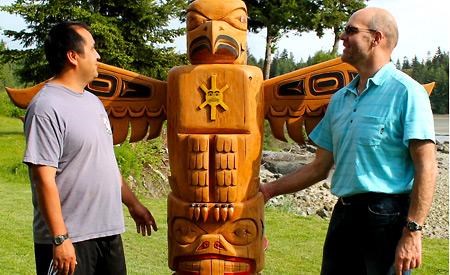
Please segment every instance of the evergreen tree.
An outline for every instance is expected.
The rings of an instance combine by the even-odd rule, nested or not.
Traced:
[[[436,85],[434,90],[430,97],[432,108],[434,113],[439,114],[449,114],[449,52],[442,52],[439,47],[436,53],[431,60],[431,69],[429,73],[428,72],[429,81],[435,81]]]
[[[420,83],[426,83],[435,82],[436,84],[430,97],[431,105],[434,114],[449,114],[449,56],[448,52],[442,52],[440,48],[438,48],[434,56],[425,60],[419,61],[416,56],[412,58],[411,62],[405,57],[403,61],[402,70]]]
[[[310,66],[333,59],[338,57],[338,55],[332,51],[326,52],[328,51],[319,50],[321,51],[317,51],[313,56],[309,56],[307,60],[301,67],[305,67]]]
[[[163,1],[145,0],[76,0],[16,0],[13,4],[6,6],[1,6],[0,10],[23,17],[27,25],[26,29],[19,31],[5,30],[4,34],[20,42],[24,49],[20,50],[4,50],[0,52],[2,59],[6,61],[19,60],[24,64],[19,70],[20,78],[26,82],[39,82],[51,76],[46,64],[43,51],[43,44],[48,31],[54,24],[67,20],[84,22],[88,24],[95,39],[101,61],[112,65],[131,70],[160,79],[165,79],[168,69],[176,65],[188,62],[186,56],[176,54],[173,48],[162,47],[161,44],[174,41],[173,39],[183,33],[184,29],[169,29],[168,25],[171,18],[177,17],[186,6],[185,0],[167,0]]]
[[[299,0],[295,1],[289,0],[245,0],[248,9],[249,17],[249,30],[256,33],[260,32],[263,28],[267,30],[266,39],[266,48],[264,62],[263,74],[265,79],[269,78],[272,59],[272,54],[275,53],[277,43],[282,35],[290,31],[294,31],[298,33],[313,31],[320,37],[324,34],[325,29],[333,29],[337,42],[334,43],[333,53],[337,53],[338,38],[344,24],[352,13],[358,9],[364,7],[364,0],[347,0],[343,1],[325,0],[316,1],[304,0]]]
[[[284,74],[295,70],[298,68],[295,62],[292,52],[288,53],[288,52],[285,48],[281,53],[277,53],[274,59],[272,64],[270,77],[272,77]]]

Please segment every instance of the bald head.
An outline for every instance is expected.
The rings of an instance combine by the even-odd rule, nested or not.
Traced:
[[[397,44],[398,40],[398,29],[396,21],[394,17],[386,10],[381,8],[373,7],[368,7],[357,11],[351,16],[357,16],[365,19],[368,28],[380,31],[385,37],[387,42],[387,46],[392,50],[394,49]]]

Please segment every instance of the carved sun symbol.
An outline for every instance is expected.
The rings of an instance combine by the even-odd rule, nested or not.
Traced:
[[[217,88],[216,81],[217,75],[212,73],[211,78],[211,89],[208,89],[203,83],[200,87],[201,89],[205,94],[205,100],[202,104],[198,106],[199,109],[203,109],[206,105],[209,105],[211,109],[210,119],[212,120],[216,120],[216,109],[219,104],[226,112],[229,109],[227,105],[223,102],[223,92],[227,90],[229,87],[227,83],[223,88],[219,89]]]

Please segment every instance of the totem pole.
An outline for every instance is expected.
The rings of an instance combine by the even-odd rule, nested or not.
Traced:
[[[283,141],[286,127],[290,137],[299,143],[304,143],[304,128],[308,134],[322,117],[331,95],[350,81],[355,75],[355,69],[337,59],[299,70],[265,81],[259,68],[247,65],[247,11],[244,2],[240,0],[216,1],[198,0],[190,4],[187,11],[187,46],[189,59],[192,65],[176,67],[170,70],[167,82],[154,79],[105,64],[99,64],[99,76],[85,88],[101,99],[109,115],[115,144],[124,142],[131,128],[130,142],[159,137],[163,121],[167,119],[167,132],[170,169],[169,183],[172,191],[168,197],[168,229],[169,267],[177,274],[255,274],[261,271],[264,265],[263,237],[264,233],[264,199],[259,190],[259,171],[262,147],[264,119],[268,119],[274,136]],[[12,100],[17,106],[25,108],[44,83],[26,89],[7,89]]]
[[[187,11],[187,38],[189,59],[193,65],[176,67],[169,71],[167,108],[168,130],[168,142],[171,173],[169,180],[172,191],[168,199],[168,214],[169,266],[181,274],[253,274],[263,269],[264,257],[262,245],[264,226],[263,216],[264,200],[259,190],[259,171],[263,131],[263,112],[262,73],[257,67],[246,66],[247,54],[247,16],[245,4],[241,0],[225,1],[214,1],[200,0],[192,2]]]

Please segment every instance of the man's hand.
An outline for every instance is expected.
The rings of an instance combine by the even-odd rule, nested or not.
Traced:
[[[270,196],[267,190],[268,185],[266,184],[260,184],[259,189],[259,190],[262,194],[264,199],[264,203],[268,203],[266,202],[269,201],[271,197]]]
[[[58,274],[66,275],[70,275],[74,273],[76,266],[76,255],[74,247],[70,239],[66,239],[62,244],[57,246],[53,245],[53,262],[54,268],[58,270]]]
[[[395,269],[397,275],[401,275],[403,271],[406,271],[412,269],[417,268],[421,265],[422,259],[422,245],[421,232],[419,231],[411,232],[407,229],[403,229],[403,233],[401,238],[397,246],[395,258]]]
[[[157,226],[155,221],[150,211],[140,203],[137,203],[134,207],[130,207],[128,208],[130,213],[136,224],[137,232],[142,234],[142,236],[150,236],[152,227],[154,231],[157,231]]]

